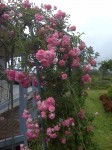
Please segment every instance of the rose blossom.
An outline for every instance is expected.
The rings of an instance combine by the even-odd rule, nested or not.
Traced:
[[[47,128],[47,132],[46,130],[48,136],[49,135],[52,133],[52,128],[48,127],[50,128]]]
[[[70,26],[70,30],[73,31],[77,30],[76,29],[76,26]]]
[[[45,119],[47,118],[46,114],[43,110],[41,113],[42,118]]]
[[[8,20],[10,18],[9,14],[5,13],[4,12],[3,17],[4,19]]]
[[[87,74],[83,76],[82,79],[84,83],[91,83],[91,78],[89,74]]]
[[[86,65],[84,69],[84,71],[88,71],[87,72],[91,70],[91,66],[90,65]]]
[[[61,130],[60,129],[60,128],[57,124],[55,127],[54,125],[54,130],[57,131]]]
[[[54,113],[50,113],[52,114],[49,114],[49,117],[52,121],[55,117],[55,114]]]
[[[65,66],[65,61],[64,60],[60,60],[59,63],[60,66]]]
[[[62,80],[66,80],[68,77],[69,76],[65,73],[63,73],[62,76]]]
[[[50,138],[54,139],[55,137],[56,139],[57,135],[56,133],[51,133],[53,134],[49,134]]]
[[[50,97],[46,99],[46,103],[47,107],[51,106],[51,105],[55,106],[55,101],[53,97]]]
[[[43,21],[45,17],[39,14],[35,14],[35,18],[37,22],[39,21]]]
[[[29,0],[25,0],[23,4],[26,9],[27,7],[27,9],[31,7],[31,3],[30,5]]]
[[[54,6],[54,10],[57,10],[57,6]]]
[[[92,66],[96,66],[96,60],[92,58],[91,60],[90,58],[90,62]]]
[[[48,106],[50,107],[48,108],[50,112],[54,112],[55,111],[55,107],[51,105],[52,106]]]
[[[44,7],[45,9],[50,10],[52,9],[52,6],[49,4],[45,4]]]
[[[82,41],[79,47],[80,50],[83,50],[86,46],[84,42]]]
[[[62,144],[66,144],[66,138],[62,138],[61,141]]]

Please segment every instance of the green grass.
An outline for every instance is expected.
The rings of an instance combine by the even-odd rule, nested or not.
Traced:
[[[93,122],[94,128],[94,135],[93,140],[98,144],[100,149],[103,150],[112,150],[112,112],[110,113],[105,112],[105,111],[100,100],[99,101],[99,97],[102,93],[103,94],[108,92],[105,90],[91,90],[88,92],[88,96],[85,102],[85,107],[88,113],[90,113],[94,114],[96,112],[100,113],[98,114],[100,115],[96,116]]]

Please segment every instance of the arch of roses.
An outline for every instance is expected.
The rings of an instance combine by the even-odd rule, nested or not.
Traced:
[[[69,15],[62,11],[58,10],[56,6],[52,6],[49,4],[42,4],[40,7],[32,3],[27,0],[23,1],[19,0],[17,1],[8,1],[8,3],[1,2],[0,7],[0,29],[1,33],[0,39],[2,44],[0,46],[4,53],[6,61],[12,61],[11,66],[6,71],[7,79],[11,82],[17,81],[25,88],[31,87],[31,82],[37,89],[34,93],[33,97],[35,98],[37,115],[34,119],[30,110],[24,110],[23,115],[24,119],[26,119],[27,136],[29,149],[26,145],[21,145],[20,150],[28,149],[61,150],[61,149],[72,150],[97,150],[91,138],[93,134],[92,118],[87,116],[87,114],[84,108],[84,102],[87,95],[86,90],[91,80],[89,73],[92,67],[96,65],[96,60],[95,60],[99,53],[94,53],[93,47],[87,47],[85,43],[81,39],[81,34],[78,32],[76,32],[76,26],[68,24]],[[14,60],[15,56],[21,56],[18,68],[22,68],[22,72],[14,70],[16,64]]]

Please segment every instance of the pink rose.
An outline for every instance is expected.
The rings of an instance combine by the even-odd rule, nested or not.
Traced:
[[[52,6],[49,4],[45,4],[44,7],[45,9],[50,10],[52,9]]]
[[[86,65],[84,69],[84,71],[88,71],[87,72],[91,70],[91,66],[90,65]]]
[[[50,113],[52,114],[49,114],[49,117],[52,121],[55,117],[55,114],[54,113]]]
[[[54,10],[57,10],[57,6],[54,6]]]
[[[62,138],[61,141],[62,144],[66,144],[66,138]]]
[[[65,73],[63,73],[62,76],[62,80],[66,80],[68,77],[69,76]]]
[[[16,72],[15,70],[6,70],[6,72],[7,76],[10,81],[14,81],[15,80],[15,76]]]
[[[50,138],[54,139],[55,137],[56,139],[57,135],[56,133],[51,133],[53,134],[49,134]]]
[[[40,95],[36,95],[35,98],[38,102],[41,98],[41,96]]]
[[[79,47],[80,50],[83,50],[86,46],[84,42],[81,42],[81,43]]]
[[[55,106],[55,101],[53,97],[50,97],[46,99],[46,103],[47,107],[51,106],[51,105]]]
[[[49,135],[52,133],[52,128],[48,127],[50,128],[47,128],[46,134]]]
[[[50,107],[48,108],[50,112],[54,112],[55,111],[55,107],[51,105],[52,106],[48,106]]]
[[[15,81],[19,82],[19,83],[23,81],[26,77],[26,76],[24,72],[16,71],[15,74]]]
[[[66,17],[66,13],[61,11],[60,9],[55,16],[57,19],[61,20],[65,18]]]
[[[92,58],[90,61],[90,62],[92,66],[96,66],[96,60]]]
[[[23,114],[23,118],[26,119],[28,119],[29,115],[29,111],[28,110],[24,110]]]
[[[35,18],[37,22],[40,21],[44,20],[45,18],[45,17],[39,14],[35,14]]]
[[[36,54],[36,59],[40,61],[40,60],[44,58],[45,51],[41,49],[42,50],[38,50]]]
[[[60,60],[59,63],[60,66],[65,66],[65,61],[64,60]]]
[[[47,118],[46,114],[47,113],[42,111],[41,114],[42,118],[45,119]]]
[[[66,61],[69,57],[69,55],[68,54],[64,54],[63,56]]]
[[[9,14],[5,13],[3,14],[3,18],[7,20],[11,18],[10,17]]]
[[[25,0],[23,4],[26,9],[27,7],[27,9],[31,7],[31,3],[30,5],[29,0]]]
[[[61,130],[60,129],[60,128],[57,124],[55,127],[54,125],[54,130],[57,131]]]
[[[83,76],[82,79],[84,83],[91,83],[91,78],[89,74],[87,74]]]
[[[77,30],[76,29],[76,26],[70,26],[70,30],[73,31]]]
[[[31,81],[29,80],[25,80],[21,82],[21,83],[24,88],[27,88],[31,86]]]

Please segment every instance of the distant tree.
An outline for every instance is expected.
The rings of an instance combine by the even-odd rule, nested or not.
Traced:
[[[112,71],[112,59],[104,61],[103,62],[102,60],[101,65],[99,69],[102,73],[103,77],[107,76],[109,73],[109,71]]]

